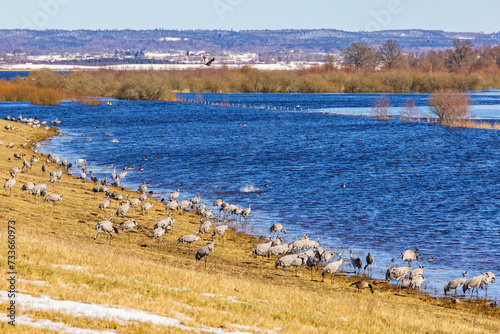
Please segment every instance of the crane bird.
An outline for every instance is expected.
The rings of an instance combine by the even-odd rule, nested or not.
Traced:
[[[10,195],[11,197],[13,187],[16,183],[15,177],[15,173],[14,175],[11,179],[7,179],[4,183],[3,187],[5,188],[3,189],[9,189],[10,191]]]
[[[162,226],[166,229],[170,227],[172,229],[173,229],[173,225],[175,222],[175,220],[174,219],[170,217],[170,212],[167,212],[167,218],[162,219],[157,221],[155,224],[154,228],[160,227]]]
[[[162,236],[163,236],[166,231],[166,227],[160,226],[156,228],[155,228],[152,234],[152,238],[157,238],[158,242],[158,247],[160,247],[161,241]]]
[[[412,270],[411,261],[408,261],[409,266],[405,267],[392,267],[387,270],[386,275],[386,280],[397,280],[399,284],[403,278]]]
[[[350,255],[351,263],[355,271],[356,274],[358,268],[360,271],[362,267],[362,264],[361,259],[360,259],[357,257],[353,257],[352,254],[352,250],[350,250]]]
[[[325,274],[331,274],[331,281],[333,284],[334,280],[334,275],[338,270],[343,263],[344,263],[344,259],[342,257],[343,253],[339,253],[339,260],[332,262],[325,266],[322,271],[322,281],[323,283]]]
[[[198,195],[190,200],[193,205],[195,205],[199,203],[201,199],[199,195],[200,194],[196,194]]]
[[[374,293],[374,291],[372,285],[366,281],[362,280],[363,281],[358,281],[351,284],[350,286],[358,289],[358,292],[361,292],[362,289],[369,288],[372,294]]]
[[[418,251],[418,249],[408,249],[401,253],[401,256],[402,260],[406,262],[411,261],[415,261],[419,258],[417,257],[421,254]]]
[[[249,203],[249,207],[243,210],[242,215],[244,218],[246,222],[247,220],[247,219],[251,212],[251,203]]]
[[[454,279],[445,284],[444,289],[444,294],[448,294],[446,293],[453,289],[455,290],[455,295],[457,294],[457,290],[460,286],[466,282],[466,277],[467,271],[463,270],[462,273],[463,277]]]
[[[255,259],[258,256],[262,256],[263,260],[263,264],[264,262],[264,257],[265,255],[273,245],[273,240],[270,239],[273,237],[269,236],[269,242],[258,244],[257,243],[253,245],[253,250],[252,255]]]
[[[277,269],[280,265],[284,270],[285,276],[285,280],[287,276],[286,268],[291,267],[295,267],[302,266],[305,262],[307,259],[307,255],[305,254],[293,254],[289,255],[286,255],[278,259],[275,263],[275,269]]]
[[[173,192],[169,195],[169,199],[170,201],[175,200],[179,197],[180,193],[179,194],[179,189],[177,189],[177,190]]]
[[[209,66],[211,66],[214,61],[215,61],[215,57],[209,60],[208,61],[205,55],[202,56],[204,63],[204,65]]]
[[[110,199],[109,195],[107,195],[107,199],[103,201],[99,204],[99,209],[104,209],[102,210],[106,211],[106,209],[110,204]]]
[[[178,245],[179,243],[183,244],[187,243],[188,245],[189,251],[189,255],[191,252],[190,247],[191,243],[198,241],[200,239],[199,232],[196,232],[196,235],[185,235],[178,238],[177,243]]]
[[[417,268],[411,271],[410,274],[410,279],[419,275],[423,275],[423,273],[425,270],[425,268],[421,265],[419,265],[419,268]]]
[[[366,264],[364,268],[364,272],[368,266],[370,266],[369,271],[371,274],[373,263],[374,263],[374,259],[372,255],[368,252],[367,256],[366,257]]]
[[[128,199],[129,195],[128,193],[126,196],[126,203],[122,205],[118,208],[116,212],[116,216],[122,215],[122,219],[124,220],[124,216],[128,211],[130,207],[130,203]]]
[[[139,198],[133,198],[129,200],[130,204],[130,205],[134,211],[135,213],[136,206],[140,204],[140,202],[141,202]]]
[[[494,274],[491,272],[486,272],[485,274],[484,272],[485,277],[481,283],[480,288],[485,288],[486,290],[486,295],[487,293],[487,289],[489,285],[489,283],[494,283],[496,282],[496,278]]]
[[[120,229],[121,227],[122,231],[124,230],[128,230],[128,234],[130,238],[130,233],[133,228],[137,228],[139,227],[137,223],[133,220],[129,220],[124,222],[123,221],[120,225]]]
[[[52,202],[53,204],[53,206],[55,206],[55,202],[59,202],[62,201],[63,194],[59,194],[61,195],[47,195],[44,199],[43,203],[48,202]]]
[[[410,279],[409,287],[414,290],[418,290],[423,282],[425,281],[425,277],[420,273],[415,276],[411,276]]]
[[[97,223],[95,228],[97,232],[94,238],[94,242],[96,240],[98,235],[101,231],[104,232],[108,233],[107,238],[109,234],[110,242],[110,246],[112,237],[111,233],[119,234],[118,233],[118,229],[112,225],[112,217],[108,217],[110,218],[107,220],[101,221]]]
[[[206,267],[207,259],[210,254],[214,252],[214,238],[212,235],[212,241],[211,243],[204,246],[197,251],[195,255],[196,261],[200,260],[203,258],[205,258],[205,269]]]
[[[149,202],[145,202],[141,207],[141,211],[145,211],[145,213],[147,216],[149,211],[153,206],[153,204]]]
[[[147,190],[147,186],[145,185],[145,181],[143,181],[142,185],[139,186],[138,191],[138,192],[142,193],[145,193]]]
[[[280,231],[286,235],[287,233],[282,224],[278,223],[276,223],[271,226],[270,230],[271,234],[273,232],[277,232],[279,236]]]
[[[283,244],[280,244],[275,246],[271,246],[268,250],[267,254],[269,258],[271,255],[275,255],[277,260],[281,254],[282,255],[283,255],[292,251],[293,247],[293,244],[291,243],[287,243]]]
[[[224,239],[224,235],[225,231],[230,227],[226,224],[222,225],[220,225],[215,228],[213,234],[212,232],[212,236],[219,235],[219,241],[221,241],[221,236],[222,238],[222,242]]]
[[[201,219],[200,223],[199,232],[199,233],[203,234],[207,233],[212,225],[211,221],[209,220],[204,221],[206,220]]]
[[[111,179],[116,179],[117,178],[116,167],[113,167],[114,169],[111,176],[113,178]]]

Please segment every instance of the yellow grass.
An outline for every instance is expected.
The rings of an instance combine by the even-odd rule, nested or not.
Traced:
[[[231,331],[295,333],[389,333],[497,333],[500,329],[500,310],[486,306],[483,300],[453,304],[450,299],[433,298],[417,293],[399,292],[390,286],[377,285],[373,295],[366,291],[359,293],[348,285],[356,278],[338,277],[333,285],[327,280],[322,283],[319,272],[314,272],[314,280],[310,280],[310,273],[299,269],[298,277],[290,271],[286,280],[282,270],[274,270],[274,261],[270,259],[262,266],[262,260],[251,258],[252,244],[259,241],[250,235],[227,230],[224,243],[216,239],[215,252],[209,257],[207,270],[202,262],[195,263],[194,252],[210,241],[207,235],[193,245],[189,255],[187,245],[176,246],[175,242],[180,235],[196,233],[200,218],[191,213],[174,213],[176,223],[160,248],[149,238],[155,221],[166,216],[163,203],[156,201],[148,216],[130,211],[125,219],[135,219],[141,227],[129,235],[121,233],[106,246],[104,233],[94,242],[95,223],[112,215],[117,224],[122,219],[114,216],[117,204],[113,202],[107,212],[99,212],[98,205],[103,199],[102,194],[95,198],[90,191],[93,184],[76,179],[65,173],[54,188],[48,181],[48,172],[44,176],[41,170],[42,160],[28,172],[18,174],[11,198],[7,191],[0,192],[0,238],[2,246],[7,244],[7,220],[16,220],[16,269],[18,273],[17,291],[36,297],[45,296],[61,301],[65,300],[145,311],[161,316],[181,319],[182,325],[199,330],[204,326]],[[114,330],[118,333],[151,333],[182,332],[180,328],[169,328],[147,322],[79,317],[56,310],[39,310],[25,309],[17,315],[29,315],[38,322],[47,319],[72,327],[99,330]],[[8,170],[23,163],[13,157],[13,152],[26,153],[30,158],[33,152],[20,146],[24,139],[41,140],[56,132],[32,129],[22,124],[0,121],[0,138],[4,143],[0,148],[0,177],[2,181],[9,178]],[[63,201],[53,205],[36,203],[32,197],[20,191],[22,184],[31,180],[36,183],[47,183],[49,194],[64,194]],[[12,327],[1,321],[0,332],[42,333],[46,331],[25,326]],[[1,263],[7,263],[7,252],[4,246],[0,256]],[[82,270],[68,269],[54,265],[82,266]],[[20,131],[3,129],[7,123],[14,124]],[[139,195],[128,189],[117,189],[123,194]],[[7,149],[5,145],[10,140],[15,143],[15,148]],[[49,171],[59,169],[57,165],[49,163]],[[1,290],[6,290],[6,281],[1,279]],[[0,307],[5,310],[7,305],[5,301]]]

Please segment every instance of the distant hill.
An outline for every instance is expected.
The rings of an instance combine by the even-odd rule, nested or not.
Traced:
[[[189,51],[204,50],[209,53],[216,54],[226,51],[233,52],[274,52],[295,50],[303,52],[320,52],[337,51],[355,42],[364,42],[379,47],[386,39],[397,39],[400,45],[407,51],[421,51],[451,47],[454,39],[469,39],[477,46],[487,43],[493,45],[500,45],[500,33],[486,34],[420,30],[392,30],[369,32],[350,32],[330,29],[314,30],[246,30],[239,31],[219,30],[158,30],[77,30],[73,31],[63,30],[0,30],[0,54],[11,53],[25,53],[29,55],[41,55],[55,53],[112,53],[116,50],[136,50],[149,51],[187,50]]]

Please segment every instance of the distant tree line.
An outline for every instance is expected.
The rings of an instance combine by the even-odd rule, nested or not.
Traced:
[[[412,53],[405,53],[399,44],[397,40],[391,39],[384,42],[378,49],[365,43],[354,43],[340,51],[341,61],[345,66],[360,70],[391,69],[417,69],[427,72],[435,72],[448,71],[452,72],[461,71],[471,71],[500,65],[500,45],[492,46],[488,44],[478,47],[474,47],[473,43],[469,40],[455,40],[451,49],[437,51],[432,50],[418,54]]]

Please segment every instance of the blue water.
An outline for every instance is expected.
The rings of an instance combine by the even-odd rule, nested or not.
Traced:
[[[0,79],[6,80],[10,80],[17,77],[17,76],[22,77],[26,77],[28,76],[30,72],[28,71],[0,71]]]
[[[498,257],[500,249],[500,131],[492,130],[448,128],[425,122],[381,121],[369,118],[337,116],[329,114],[213,106],[164,102],[114,101],[113,105],[89,106],[67,103],[57,107],[32,106],[26,103],[0,103],[0,116],[21,114],[48,120],[62,119],[61,132],[68,134],[46,143],[42,150],[72,161],[85,157],[98,177],[111,176],[105,165],[114,164],[120,168],[134,165],[136,169],[128,172],[125,184],[134,188],[144,181],[161,198],[177,188],[181,190],[180,199],[190,199],[198,193],[210,207],[216,198],[245,207],[252,202],[252,214],[246,231],[264,235],[273,222],[282,222],[289,232],[286,239],[293,240],[307,231],[314,238],[322,236],[322,245],[347,254],[350,248],[364,261],[367,251],[375,256],[374,276],[383,277],[393,258],[402,266],[399,254],[407,248],[418,248],[425,259],[435,257],[435,262],[421,262],[426,268],[425,285],[430,293],[441,293],[444,282],[461,276],[461,270],[467,270],[470,277],[490,270],[500,276]],[[368,109],[378,94],[351,95],[347,94],[202,94],[202,100],[293,108],[298,104],[305,108],[348,111],[354,108]],[[492,118],[500,116],[500,94],[493,92],[471,94],[478,110],[488,110]],[[428,103],[426,94],[388,95],[396,106],[411,96],[420,107]],[[500,301],[500,284],[491,284],[487,295]],[[247,193],[240,190],[251,186],[261,191]],[[184,97],[195,98],[193,93]]]

